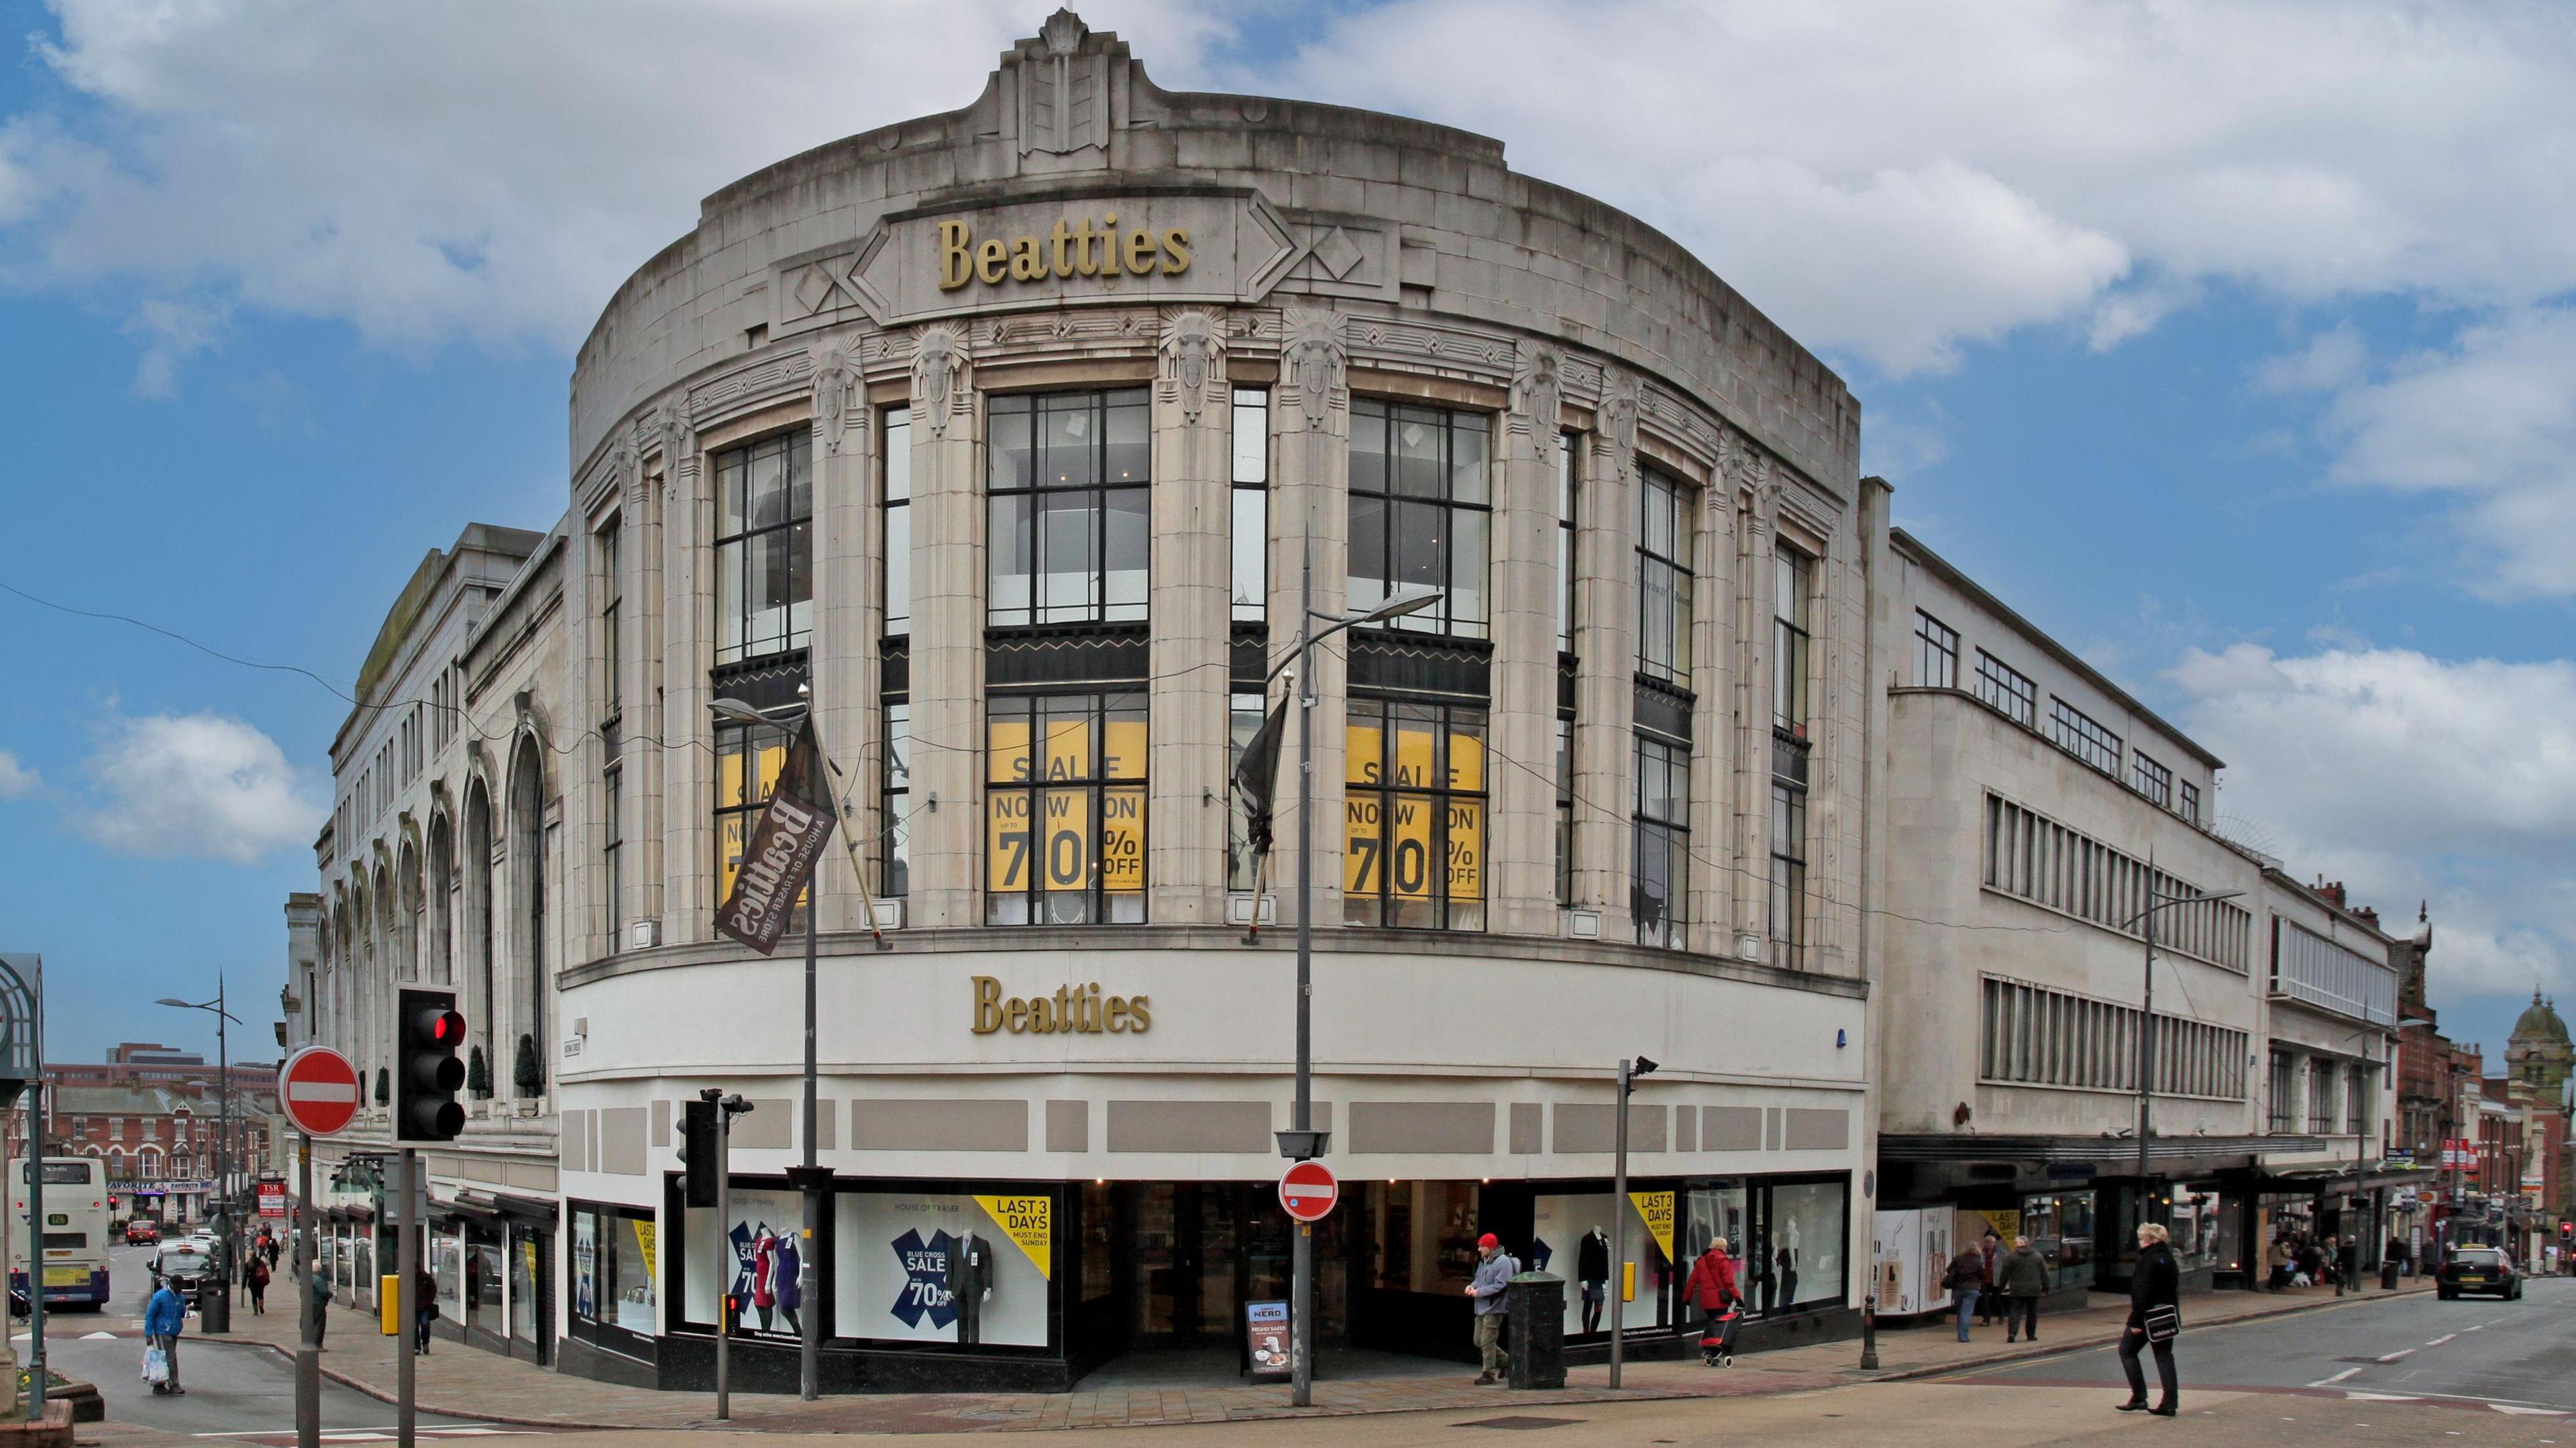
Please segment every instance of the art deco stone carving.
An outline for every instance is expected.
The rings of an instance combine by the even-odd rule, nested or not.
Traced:
[[[1342,315],[1327,309],[1291,307],[1283,309],[1284,344],[1282,355],[1282,378],[1296,390],[1301,413],[1307,430],[1322,430],[1343,387],[1347,358]]]
[[[971,393],[958,385],[968,360],[967,337],[959,327],[933,324],[916,330],[912,390],[916,418],[929,427],[933,435],[944,437],[950,417],[971,411]]]
[[[1222,319],[1203,309],[1190,308],[1166,312],[1159,350],[1162,357],[1160,388],[1167,399],[1177,399],[1186,425],[1197,426],[1209,400],[1218,361],[1225,348]]]

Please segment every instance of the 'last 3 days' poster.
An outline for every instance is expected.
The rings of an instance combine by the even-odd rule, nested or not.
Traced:
[[[1048,1339],[1048,1291],[1054,1253],[1051,1196],[893,1193],[843,1193],[837,1202],[835,1326],[842,1335],[862,1338],[1044,1347]]]

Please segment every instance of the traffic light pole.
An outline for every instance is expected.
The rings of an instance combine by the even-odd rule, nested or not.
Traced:
[[[419,1270],[419,1227],[420,1163],[416,1149],[406,1146],[400,1151],[397,1271],[398,1332],[397,1417],[397,1448],[414,1448],[416,1419],[415,1390],[416,1362],[420,1345],[415,1338],[420,1329],[417,1281]]]
[[[718,1268],[716,1361],[715,1370],[716,1421],[729,1421],[729,1347],[733,1313],[732,1290],[735,1260],[730,1237],[730,1113],[719,1106],[716,1157],[716,1251],[713,1259]]]

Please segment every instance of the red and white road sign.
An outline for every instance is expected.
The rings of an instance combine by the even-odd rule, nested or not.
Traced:
[[[1310,1160],[1293,1163],[1283,1174],[1277,1191],[1283,1207],[1292,1218],[1309,1223],[1320,1221],[1330,1213],[1338,1199],[1338,1183],[1330,1170],[1320,1162]]]
[[[332,1135],[347,1127],[358,1111],[361,1095],[359,1074],[347,1058],[326,1046],[307,1046],[291,1054],[279,1069],[279,1095],[284,1112],[298,1129],[312,1135]]]

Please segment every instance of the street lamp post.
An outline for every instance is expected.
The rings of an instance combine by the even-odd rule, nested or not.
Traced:
[[[206,1316],[205,1331],[228,1332],[234,1270],[238,1255],[230,1191],[230,1128],[228,1047],[227,1024],[238,1021],[226,1010],[224,977],[219,973],[217,996],[208,1002],[192,1002],[170,997],[161,998],[155,1003],[168,1007],[204,1010],[216,1014],[219,1052],[218,1088],[219,1115],[216,1142],[215,1228],[218,1245],[218,1272],[223,1292],[200,1310]]]
[[[819,1352],[821,1317],[817,1295],[816,1247],[833,1177],[833,1169],[818,1162],[817,976],[819,896],[809,884],[804,933],[801,1165],[788,1169],[787,1176],[800,1193],[802,1222],[798,1258],[800,1397],[809,1402],[819,1397]],[[839,774],[811,720],[810,701],[768,714],[741,700],[719,697],[708,706],[715,716],[729,722],[766,727],[792,728],[801,725],[813,730],[814,749],[824,771]],[[807,790],[819,789],[836,819],[845,812],[837,791],[819,776],[801,783]],[[854,845],[848,847],[854,873],[860,869]],[[809,686],[799,685],[799,696],[808,696]],[[862,872],[859,885],[864,896],[867,887]],[[888,948],[880,933],[879,949]],[[870,901],[871,929],[876,929]]]
[[[1614,1188],[1612,1196],[1611,1281],[1609,1288],[1610,1336],[1609,1387],[1621,1388],[1624,1362],[1624,1304],[1628,1295],[1629,1279],[1625,1253],[1625,1222],[1628,1209],[1628,1167],[1630,1102],[1636,1078],[1659,1069],[1657,1061],[1641,1056],[1621,1060],[1618,1067],[1614,1151]]]
[[[2128,922],[2144,927],[2144,977],[2138,1067],[2137,1146],[2137,1222],[2147,1222],[2150,1169],[2150,1138],[2154,1057],[2153,968],[2155,953],[2155,923],[2157,911],[2171,906],[2228,899],[2244,895],[2242,889],[2168,896],[2156,887],[2152,854],[2149,861],[2147,906]]]
[[[1310,526],[1303,547],[1299,632],[1293,645],[1265,677],[1265,686],[1293,664],[1299,693],[1297,867],[1298,920],[1296,937],[1295,1062],[1291,1131],[1279,1134],[1282,1156],[1307,1160],[1324,1154],[1326,1135],[1313,1128],[1311,1024],[1313,821],[1312,713],[1318,702],[1309,655],[1316,644],[1354,626],[1380,622],[1417,611],[1441,600],[1446,590],[1430,589],[1395,593],[1363,613],[1336,618],[1313,608],[1313,564]],[[1314,1271],[1312,1224],[1300,1222],[1292,1242],[1292,1405],[1311,1405]]]

